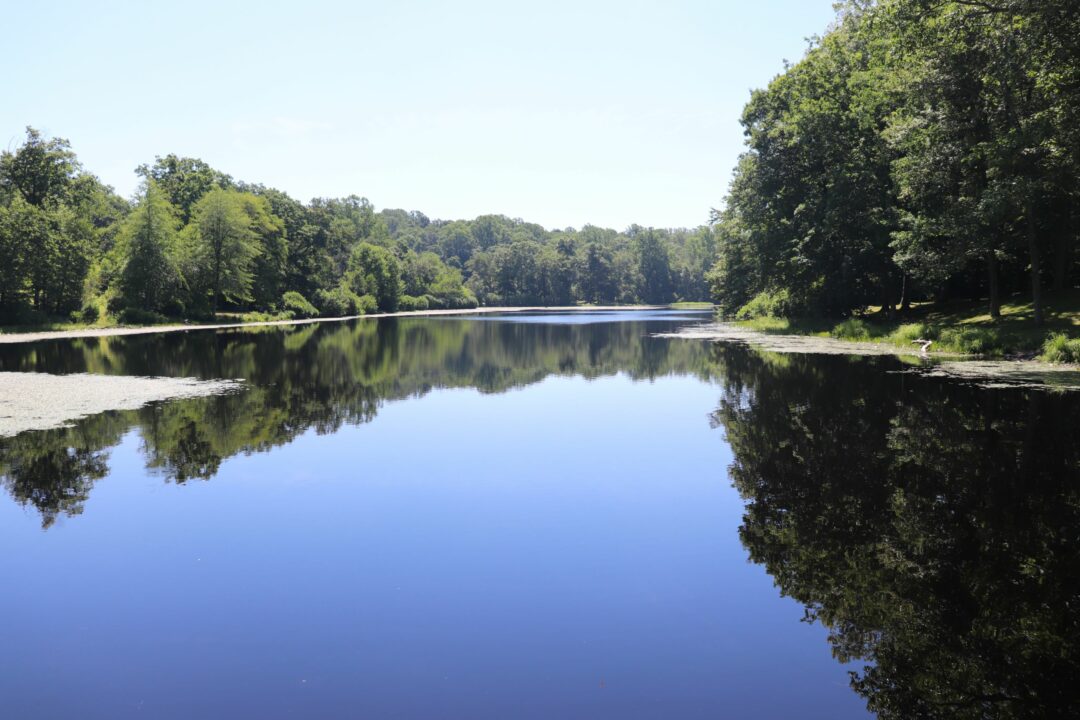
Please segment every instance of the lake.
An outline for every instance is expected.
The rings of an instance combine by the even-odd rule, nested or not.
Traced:
[[[990,388],[925,374],[899,358],[772,354],[741,344],[653,336],[706,322],[705,313],[629,311],[386,319],[226,331],[199,331],[0,346],[0,371],[243,379],[238,391],[88,416],[69,427],[0,438],[0,718],[710,718],[1065,717],[1080,710],[1080,395],[1027,387]]]

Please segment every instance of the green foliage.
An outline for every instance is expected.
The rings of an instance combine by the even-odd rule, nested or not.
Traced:
[[[361,314],[359,297],[345,287],[339,286],[330,290],[321,290],[317,291],[316,299],[321,317],[342,317],[353,316]]]
[[[319,316],[319,310],[313,305],[302,295],[295,291],[288,291],[282,296],[281,303],[282,312],[289,313],[292,318],[311,318]]]
[[[118,236],[117,251],[121,255],[123,268],[119,280],[120,291],[127,306],[155,312],[162,309],[175,298],[183,283],[177,263],[177,222],[174,209],[153,181],[146,181],[140,202],[124,222]]]
[[[777,290],[763,290],[738,309],[735,315],[737,319],[744,320],[762,317],[785,317],[789,315],[791,308],[789,293],[785,288]]]
[[[401,292],[400,265],[396,257],[388,250],[380,246],[365,242],[357,245],[350,255],[346,277],[346,281],[350,290],[361,297],[368,296],[374,298],[377,308],[384,312],[396,311]],[[364,309],[365,313],[374,311]]]
[[[96,323],[101,318],[101,312],[97,304],[92,303],[88,303],[81,308],[78,312],[74,314],[74,320],[81,323],[92,324]]]
[[[869,340],[873,334],[871,328],[864,320],[856,318],[850,318],[838,324],[830,331],[830,335],[835,338],[849,340]]]
[[[426,296],[415,297],[410,295],[402,295],[400,299],[399,308],[402,311],[423,311],[429,309],[429,302]]]
[[[368,294],[357,297],[355,303],[356,301],[357,314],[365,315],[368,314],[373,314],[379,310],[377,298],[369,294]]]
[[[898,344],[908,344],[920,340],[934,340],[938,338],[938,329],[934,326],[919,322],[920,323],[906,323],[901,325],[889,335],[890,340]]]
[[[120,313],[118,319],[122,324],[133,325],[148,325],[159,324],[167,321],[166,317],[160,313],[136,307],[126,307]]]
[[[1012,0],[991,3],[883,0],[838,4],[839,18],[826,35],[815,40],[805,57],[752,96],[742,118],[748,143],[714,227],[718,259],[707,277],[716,301],[727,311],[743,306],[760,292],[777,287],[787,289],[798,312],[816,316],[844,316],[877,305],[887,314],[912,300],[957,295],[987,299],[991,317],[998,317],[1002,294],[1029,287],[1035,323],[1043,322],[1043,287],[1049,283],[1060,293],[1077,282],[1078,204],[1080,197],[1080,38],[1080,12],[1059,2]],[[979,344],[971,338],[956,338],[962,344]]]
[[[148,180],[152,180],[161,188],[170,204],[176,208],[180,218],[185,224],[191,220],[196,203],[214,188],[232,188],[232,181],[230,177],[212,168],[200,159],[181,157],[171,154],[164,157],[157,157],[152,165],[143,165],[136,171]]]
[[[33,206],[40,207],[65,203],[69,198],[70,189],[81,168],[67,140],[60,138],[45,139],[39,131],[27,126],[25,143],[14,152],[3,152],[0,156],[0,191],[8,195],[18,195]]]
[[[1080,363],[1080,338],[1071,338],[1063,333],[1056,333],[1049,336],[1042,347],[1041,359],[1047,362],[1056,363]]]
[[[220,301],[243,302],[252,299],[251,290],[254,274],[254,261],[261,251],[258,235],[252,228],[252,220],[248,212],[248,199],[243,192],[214,188],[205,194],[194,206],[192,227],[194,236],[193,273],[197,279],[197,286],[209,290],[212,309],[215,313]]]
[[[1003,351],[998,333],[992,329],[966,326],[943,328],[939,334],[939,343],[943,348],[964,354],[979,355],[1000,355]]]
[[[536,224],[499,215],[484,215],[470,221],[432,221],[422,213],[391,209],[378,212],[366,197],[319,198],[306,205],[275,189],[237,181],[197,159],[169,154],[137,169],[145,182],[131,204],[83,171],[68,143],[28,129],[25,145],[0,155],[0,316],[6,320],[66,318],[98,299],[103,321],[130,307],[173,316],[211,319],[219,309],[256,317],[275,317],[284,294],[292,291],[314,300],[322,315],[348,315],[371,309],[361,296],[374,297],[377,311],[392,312],[406,295],[408,307],[472,308],[484,303],[568,305],[583,301],[611,304],[705,299],[705,270],[713,264],[717,241],[713,229],[663,230],[633,226],[623,233],[592,226],[549,231]],[[310,308],[282,309],[296,317],[311,313]]]

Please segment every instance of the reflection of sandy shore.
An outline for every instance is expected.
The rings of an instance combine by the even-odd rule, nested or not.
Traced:
[[[63,427],[82,417],[112,410],[131,410],[156,401],[203,396],[225,392],[241,387],[240,382],[228,380],[203,381],[191,378],[133,377],[81,374],[55,375],[40,373],[0,372],[0,437],[12,436],[25,431]]]
[[[571,311],[642,310],[665,309],[665,306],[635,305],[631,306],[502,307],[486,307],[470,309],[414,311],[331,318],[322,318],[241,323],[167,325],[136,327],[92,328],[73,330],[50,331],[19,333],[0,333],[0,343],[22,343],[56,339],[82,338],[145,334],[185,331],[288,325],[298,325],[327,322],[336,322],[360,318],[415,317],[450,315],[473,315],[477,314],[549,311]]]

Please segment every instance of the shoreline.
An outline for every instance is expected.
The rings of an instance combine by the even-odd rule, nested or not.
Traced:
[[[763,332],[733,323],[717,322],[687,328],[671,333],[659,333],[658,337],[677,338],[745,344],[766,352],[790,354],[838,355],[863,357],[890,356],[906,359],[913,371],[933,377],[944,377],[976,383],[987,388],[1031,387],[1075,391],[1080,390],[1080,364],[1050,363],[1035,359],[988,359],[976,355],[939,351],[928,352],[883,342],[874,342],[791,333],[787,334]]]
[[[75,339],[210,330],[235,329],[254,327],[286,326],[368,319],[411,317],[422,317],[529,312],[567,312],[658,310],[668,309],[679,310],[666,305],[624,305],[616,306],[499,306],[464,309],[444,309],[383,313],[325,318],[313,318],[249,322],[108,327],[94,328],[0,333],[0,344],[30,343],[51,340]]]

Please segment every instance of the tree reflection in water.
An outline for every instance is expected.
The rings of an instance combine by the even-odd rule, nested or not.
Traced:
[[[47,528],[61,515],[79,514],[95,481],[108,474],[107,453],[130,429],[138,430],[148,468],[175,482],[213,478],[224,460],[236,454],[265,451],[287,443],[309,430],[324,434],[372,420],[383,402],[422,395],[436,388],[465,387],[493,394],[537,382],[552,374],[597,377],[622,372],[638,380],[689,372],[706,378],[711,368],[708,346],[698,342],[674,342],[648,337],[651,332],[671,329],[671,321],[546,324],[457,319],[402,319],[298,326],[254,330],[98,338],[66,343],[53,342],[0,347],[0,369],[56,373],[89,372],[132,375],[246,379],[245,392],[156,404],[134,411],[106,413],[81,420],[70,428],[26,433],[0,441],[0,481],[15,500],[38,509]]]
[[[837,660],[859,663],[851,684],[883,718],[1014,718],[1080,716],[1077,609],[1080,605],[1080,398],[1028,388],[991,390],[903,373],[897,360],[767,354],[744,347],[646,337],[664,326],[634,322],[587,325],[415,319],[250,331],[102,339],[6,348],[0,352],[0,369],[243,378],[249,388],[242,393],[159,404],[139,410],[98,415],[61,430],[27,433],[0,442],[1,483],[15,500],[38,509],[47,527],[59,516],[79,513],[95,482],[108,474],[108,450],[133,428],[139,434],[148,467],[174,482],[212,478],[225,458],[277,447],[312,429],[321,434],[373,419],[382,403],[454,386],[495,394],[558,374],[594,377],[623,372],[636,379],[688,374],[721,382],[724,393],[712,419],[724,432],[733,454],[730,477],[747,504],[740,535],[752,561],[763,564],[782,593],[806,605],[806,620],[825,624]]]
[[[852,674],[852,686],[882,718],[1040,718],[1080,716],[1080,625],[1080,404],[1075,396],[1030,389],[987,390],[950,382],[882,371],[875,363],[823,357],[767,355],[729,346],[717,350],[724,366],[725,393],[713,421],[723,428],[734,455],[730,476],[747,503],[740,534],[752,560],[765,566],[782,593],[806,604],[806,619],[827,625],[835,657],[842,662],[863,661],[866,667]]]

